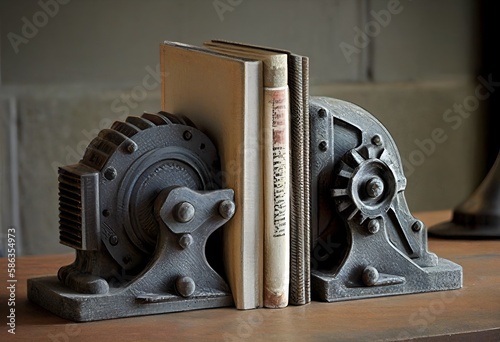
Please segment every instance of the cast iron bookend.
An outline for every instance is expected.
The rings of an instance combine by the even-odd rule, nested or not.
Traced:
[[[61,167],[59,171],[60,242],[77,250],[75,263],[61,268],[56,276],[28,280],[28,298],[59,316],[77,321],[88,321],[226,306],[234,304],[229,287],[217,269],[221,262],[222,252],[216,230],[233,217],[235,209],[233,189],[219,189],[220,164],[216,149],[210,139],[184,119],[164,112],[127,118],[125,122],[115,122],[110,129],[105,129],[92,141],[78,164]],[[350,103],[328,98],[311,98],[310,106],[311,160],[310,189],[311,197],[311,280],[313,296],[326,302],[421,292],[456,289],[462,287],[462,267],[428,252],[425,224],[411,216],[404,197],[406,182],[397,148],[387,130],[369,113]]]
[[[494,165],[486,177],[480,185],[465,202],[454,209],[452,221],[439,224],[430,228],[429,235],[435,237],[454,239],[500,239],[500,152]]]
[[[406,184],[397,147],[387,130],[368,112],[350,103],[330,98],[312,98],[310,107],[311,125],[311,208],[312,265],[311,280],[313,297],[328,302],[362,298],[454,289],[462,288],[462,267],[439,257],[428,251],[426,230],[424,223],[414,218],[408,209],[404,195]]]
[[[57,276],[28,279],[28,295],[29,299],[61,317],[77,321],[88,321],[226,306],[233,305],[233,300],[228,285],[214,269],[208,259],[219,253],[205,253],[209,247],[220,252],[215,231],[230,219],[235,212],[234,193],[232,189],[219,189],[216,177],[219,167],[217,151],[208,137],[181,119],[166,113],[145,114],[141,117],[130,117],[124,122],[115,122],[111,128],[103,130],[89,145],[82,160],[77,164],[59,168],[60,242],[76,249],[76,261],[60,269]]]

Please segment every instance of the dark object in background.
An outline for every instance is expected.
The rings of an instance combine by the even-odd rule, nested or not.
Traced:
[[[498,26],[500,5],[498,1],[485,0],[480,1],[480,15],[479,19],[481,46],[480,74],[484,77],[490,77],[495,82],[500,81],[500,49],[498,49],[498,43],[500,39],[500,24]],[[486,102],[486,113],[487,117],[486,124],[487,139],[486,143],[487,153],[487,161],[484,172],[486,172],[491,168],[495,161],[496,155],[500,148],[500,139],[498,139],[498,130],[500,126],[500,89],[496,88],[491,91]]]
[[[493,165],[485,179],[467,200],[454,209],[452,220],[430,227],[428,236],[453,239],[493,239],[500,238],[500,152],[500,140],[498,136],[500,105],[500,91],[490,91],[486,104],[487,118],[486,124],[488,156],[487,166]],[[500,34],[500,27],[498,23],[498,2],[483,0],[480,4],[480,32],[482,51],[480,73],[496,82],[500,77],[499,50],[497,44]]]
[[[461,239],[496,239],[500,238],[500,153],[499,151],[495,164],[481,184],[472,194],[468,199],[456,208],[453,213],[452,221],[439,224],[430,228],[428,234],[433,237]]]

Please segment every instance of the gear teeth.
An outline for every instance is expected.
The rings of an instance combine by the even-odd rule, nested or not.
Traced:
[[[184,120],[178,116],[167,112],[162,111],[158,112],[158,114],[166,118],[173,124],[185,124]]]
[[[103,139],[99,137],[93,139],[89,145],[88,148],[92,148],[98,150],[103,153],[107,155],[111,155],[112,154],[116,151],[117,147],[118,146],[108,140]]]
[[[341,212],[342,212],[348,209],[352,204],[350,201],[343,201],[338,204],[338,211]]]
[[[393,164],[391,159],[386,149],[382,149],[380,153],[379,154],[378,159],[379,159],[385,163],[389,166]]]
[[[347,189],[332,189],[331,192],[332,197],[336,197],[347,196]]]
[[[145,130],[152,127],[153,127],[157,126],[155,125],[151,122],[150,121],[140,117],[132,116],[130,116],[126,118],[126,122],[129,123],[142,130]]]
[[[352,168],[343,161],[339,162],[341,163],[340,172],[339,170],[338,176],[345,178],[349,178],[352,177],[354,169]]]
[[[368,150],[368,154],[367,152],[368,156],[367,160],[368,159],[378,158],[377,157],[377,150],[376,152],[375,148],[371,147],[366,149]]]
[[[132,124],[120,121],[115,121],[111,127],[111,129],[115,130],[121,133],[127,137],[130,138],[132,137],[139,132],[140,132],[140,129],[133,125]]]
[[[120,132],[113,129],[104,129],[99,132],[98,137],[104,140],[107,140],[117,146],[118,146],[126,140],[129,138]]]
[[[89,146],[86,150],[84,155],[82,159],[86,165],[98,170],[102,169],[102,168],[107,161],[111,154],[108,154],[97,147]]]
[[[370,157],[370,152],[372,149],[366,146],[364,146],[360,148],[356,151],[365,159],[369,159]]]
[[[338,176],[345,178],[350,178],[353,174],[353,172],[345,169],[341,169],[338,174]]]
[[[353,149],[349,152],[349,154],[351,158],[355,164],[355,166],[357,166],[361,164],[362,162],[366,160],[357,150]]]
[[[145,112],[141,117],[155,124],[156,125],[160,125],[171,124],[171,122],[166,116],[158,114],[149,113]]]
[[[352,220],[354,217],[359,211],[359,209],[358,208],[354,208],[354,209],[349,215],[347,218],[347,220]]]

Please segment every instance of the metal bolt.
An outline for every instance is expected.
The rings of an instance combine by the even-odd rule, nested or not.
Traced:
[[[186,130],[185,132],[184,130],[183,137],[186,140],[190,140],[192,138],[192,134],[191,132]]]
[[[109,242],[112,246],[116,246],[118,243],[118,237],[115,235],[113,235],[109,237]]]
[[[384,184],[382,180],[378,177],[372,177],[366,184],[366,191],[369,197],[376,198],[383,194],[384,188]]]
[[[327,113],[325,109],[324,108],[320,108],[318,112],[319,117],[321,118],[325,118],[327,115]]]
[[[184,249],[190,246],[193,242],[193,238],[191,234],[187,233],[185,234],[183,234],[179,239],[179,245]]]
[[[195,289],[196,288],[195,283],[192,278],[185,276],[181,277],[178,277],[175,284],[177,292],[183,297],[189,297],[194,293]]]
[[[187,202],[182,202],[177,205],[176,215],[176,219],[177,221],[182,223],[186,223],[192,220],[194,216],[195,212],[195,208],[194,207],[191,203]]]
[[[377,146],[381,146],[383,143],[382,138],[378,135],[374,135],[372,139],[372,143]]]
[[[319,144],[319,149],[322,151],[326,151],[328,147],[328,143],[327,142],[323,140],[323,142],[322,140]]]
[[[375,267],[371,266],[367,266],[363,271],[362,277],[363,283],[367,286],[373,286],[375,285],[379,278],[379,273],[377,269]]]
[[[137,152],[138,146],[135,142],[131,141],[128,145],[127,147],[127,151],[130,153],[134,153],[136,150]]]
[[[109,180],[112,180],[116,178],[117,174],[117,173],[116,169],[112,167],[108,167],[105,171],[104,173],[104,177]]]
[[[235,205],[233,201],[228,200],[224,200],[220,202],[219,207],[219,214],[225,219],[229,219],[234,215],[235,211]]]
[[[417,232],[424,228],[424,223],[422,221],[419,220],[415,221],[412,225],[412,230],[416,232]]]
[[[374,234],[378,232],[380,228],[380,224],[379,220],[375,219],[368,221],[368,227],[367,225],[368,231],[372,234]]]

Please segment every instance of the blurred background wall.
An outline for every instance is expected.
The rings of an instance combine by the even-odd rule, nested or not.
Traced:
[[[16,227],[20,254],[70,252],[69,248],[58,245],[57,166],[78,162],[88,144],[98,131],[129,114],[138,116],[144,111],[158,111],[160,106],[159,59],[159,43],[166,39],[195,44],[214,38],[235,40],[289,49],[310,57],[312,95],[326,95],[354,102],[370,111],[386,125],[398,144],[408,180],[407,197],[412,211],[452,208],[465,199],[481,180],[487,169],[487,130],[486,99],[496,88],[482,64],[481,4],[470,0],[356,0],[276,0],[147,0],[141,1],[83,0],[0,0],[0,207],[1,249],[5,248],[5,234],[8,227]]]

